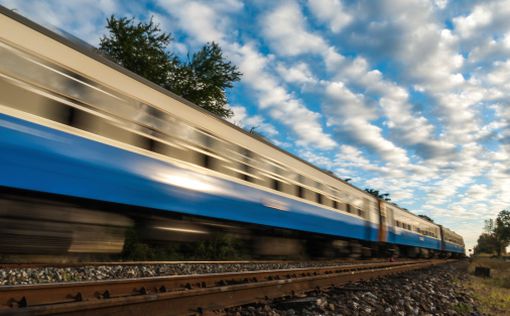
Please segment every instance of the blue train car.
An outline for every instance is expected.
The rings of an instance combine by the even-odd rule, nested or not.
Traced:
[[[463,252],[462,239],[454,238],[443,244],[439,227],[393,205],[380,201],[373,196],[270,144],[217,117],[97,55],[94,50],[60,36],[0,7],[0,166],[0,186],[4,188],[57,195],[188,215],[328,236],[332,240],[346,240],[369,247],[388,245],[452,252]]]

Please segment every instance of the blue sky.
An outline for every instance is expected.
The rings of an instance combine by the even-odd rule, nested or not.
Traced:
[[[43,24],[56,26],[96,46],[109,15],[133,16],[146,22],[152,15],[165,31],[174,34],[171,50],[183,56],[210,41],[218,42],[229,59],[238,66],[243,75],[242,82],[229,92],[229,103],[235,114],[231,121],[247,130],[253,127],[277,145],[343,178],[352,178],[352,183],[362,188],[369,187],[390,193],[393,201],[419,214],[425,214],[463,235],[469,248],[473,246],[483,227],[483,221],[510,207],[510,108],[508,103],[510,90],[510,1],[452,1],[442,0],[362,1],[320,0],[298,1],[252,1],[245,3],[237,0],[205,1],[164,0],[127,2],[113,0],[91,1],[24,1],[0,0],[1,4]]]

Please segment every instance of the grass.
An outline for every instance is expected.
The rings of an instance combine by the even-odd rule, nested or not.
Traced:
[[[470,305],[464,303],[460,303],[453,307],[453,310],[459,314],[460,315],[468,315],[473,311]]]
[[[485,314],[498,316],[503,315],[510,315],[510,261],[506,261],[498,258],[476,257],[469,263],[468,271],[470,274],[468,278],[462,281],[462,284],[479,304],[479,311]],[[491,269],[491,278],[486,278],[477,277],[473,275],[476,266],[487,267]],[[462,312],[464,307],[458,306],[458,312]]]

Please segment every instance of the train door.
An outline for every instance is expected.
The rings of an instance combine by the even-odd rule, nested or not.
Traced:
[[[388,238],[388,242],[395,242],[395,214],[394,216],[395,212],[394,209],[388,207],[386,212],[387,214],[387,219],[388,235],[387,240]]]
[[[363,202],[361,206],[357,206],[361,208],[359,209],[358,210],[358,214],[359,214],[364,218],[365,222],[365,228],[364,239],[368,240],[372,240],[376,236],[372,236],[372,232],[371,217],[371,212],[372,208],[370,206],[369,200],[365,198],[363,198]]]
[[[380,200],[378,200],[379,218],[379,231],[378,240],[381,242],[386,242],[387,240],[388,229],[387,216],[387,212],[385,203],[384,203]]]
[[[440,246],[441,251],[445,251],[445,239],[443,227],[442,225],[438,225],[440,230],[441,248]]]

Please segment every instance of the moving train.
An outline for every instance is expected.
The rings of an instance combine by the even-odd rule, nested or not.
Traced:
[[[148,237],[161,240],[205,238],[214,231],[224,230],[249,237],[260,254],[289,253],[299,251],[348,253],[369,256],[389,252],[417,256],[455,256],[465,253],[462,237],[445,227],[425,220],[391,203],[378,199],[364,191],[213,115],[106,59],[90,47],[44,28],[0,6],[0,237],[0,254],[15,253],[55,254],[68,253],[116,253],[122,250],[126,230],[133,226],[142,227]]]

